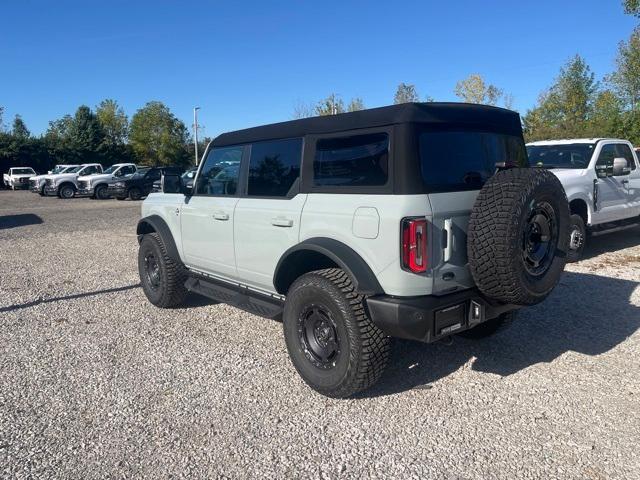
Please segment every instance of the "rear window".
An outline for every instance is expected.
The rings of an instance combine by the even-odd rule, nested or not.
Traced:
[[[531,145],[527,146],[527,151],[530,164],[534,166],[552,169],[557,168],[584,169],[588,167],[595,148],[595,143],[576,143],[574,144],[540,145]]]
[[[373,134],[344,137],[319,139],[316,144],[316,150],[314,162],[314,186],[379,186],[387,184],[388,174],[389,150],[389,138],[387,133],[377,133]]]
[[[425,186],[432,191],[451,191],[480,189],[484,184],[496,171],[496,164],[504,163],[517,166],[527,166],[528,162],[524,143],[522,137],[496,133],[468,131],[430,131],[421,133],[419,137],[419,147],[422,175]]]

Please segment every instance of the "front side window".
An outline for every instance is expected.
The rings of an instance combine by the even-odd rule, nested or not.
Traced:
[[[364,135],[319,139],[316,144],[316,150],[313,167],[314,173],[314,186],[381,186],[386,184],[388,179],[389,149],[389,138],[387,133],[375,133]]]
[[[253,196],[286,197],[294,183],[299,177],[302,151],[302,138],[260,142],[252,145],[249,166],[248,195]]]
[[[625,144],[615,144],[617,153],[616,158],[626,158],[628,166],[632,171],[636,169],[636,165],[634,157],[632,152],[629,146]]]
[[[576,144],[540,145],[531,145],[527,147],[529,161],[532,166],[542,167],[550,169],[560,168],[579,169],[583,169],[587,168],[592,157],[595,146],[593,143],[575,143]]]
[[[153,168],[146,173],[145,178],[148,181],[155,181],[160,179],[161,177],[161,170],[156,168]]]
[[[81,176],[84,175],[91,175],[97,173],[98,173],[98,167],[96,166],[88,166],[85,168],[80,172],[79,172]]]
[[[132,174],[136,172],[135,167],[131,166],[123,166],[117,173],[118,176],[127,176]]]
[[[240,146],[231,147],[215,148],[210,151],[203,165],[197,178],[197,182],[195,192],[196,195],[225,195],[230,196],[235,195],[237,190],[240,172],[240,165],[244,147]]]
[[[503,164],[522,167],[527,165],[527,155],[522,137],[498,133],[469,131],[428,131],[420,134],[419,141],[419,149],[423,181],[426,187],[433,191],[478,190],[495,173],[498,165]]]

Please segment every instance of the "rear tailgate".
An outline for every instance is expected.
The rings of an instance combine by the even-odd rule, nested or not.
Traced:
[[[453,291],[474,287],[474,283],[468,267],[467,252],[467,226],[471,210],[478,194],[478,190],[472,191],[438,193],[430,194],[429,197],[433,213],[430,240],[430,254],[433,277],[433,294],[437,295],[449,293]]]

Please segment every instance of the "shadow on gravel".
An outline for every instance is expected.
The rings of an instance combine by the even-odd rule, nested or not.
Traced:
[[[621,231],[609,233],[593,237],[589,237],[581,259],[588,259],[603,254],[637,246],[640,245],[640,226]]]
[[[68,296],[55,297],[42,299],[38,299],[25,303],[12,305],[0,308],[0,313],[13,311],[31,307],[41,304],[46,304],[61,301],[71,300],[99,295],[103,294],[114,293],[129,290],[140,287],[139,283],[130,285],[88,292],[66,295]]]
[[[537,363],[550,362],[569,350],[592,356],[598,355],[613,349],[640,328],[640,307],[630,304],[630,299],[639,282],[580,273],[566,272],[551,297],[541,304],[521,311],[516,321],[493,336],[482,340],[471,340],[455,337],[451,345],[441,343],[429,344],[399,340],[395,342],[392,355],[387,370],[379,382],[371,389],[362,393],[360,397],[375,397],[397,393],[411,389],[430,388],[431,383],[449,375],[468,363],[473,370],[507,376],[518,372]]]
[[[6,229],[44,223],[41,217],[37,215],[33,214],[18,214],[16,215],[8,215],[0,216],[0,229]]]

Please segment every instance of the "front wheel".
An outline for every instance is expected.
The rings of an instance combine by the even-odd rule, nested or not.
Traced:
[[[161,308],[169,308],[178,306],[183,303],[187,293],[184,283],[186,279],[186,270],[183,264],[170,257],[160,236],[156,233],[145,234],[140,244],[138,256],[138,264],[139,274],[143,290],[149,301],[154,305]]]
[[[74,198],[73,197],[75,193],[75,188],[70,185],[64,185],[59,188],[58,193],[59,198],[66,199]]]
[[[567,256],[567,262],[573,263],[579,261],[581,257],[586,244],[587,233],[584,221],[580,215],[572,214],[570,217],[570,222],[569,245]]]
[[[104,200],[109,199],[109,195],[108,193],[107,186],[105,185],[99,185],[95,187],[94,194],[96,199],[100,200]]]
[[[287,294],[283,318],[284,336],[291,361],[302,378],[311,388],[324,395],[336,398],[349,397],[373,385],[382,375],[389,356],[390,340],[369,318],[364,307],[364,297],[356,293],[350,278],[342,269],[332,268],[307,273],[296,280]]]
[[[129,198],[131,198],[131,200],[140,200],[142,197],[142,193],[140,189],[136,187],[132,188],[131,188],[129,192]]]

